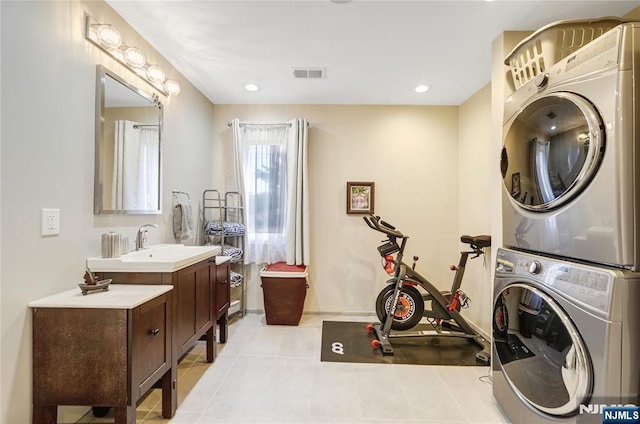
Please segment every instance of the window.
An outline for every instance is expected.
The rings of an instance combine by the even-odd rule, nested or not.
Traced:
[[[286,190],[286,154],[284,145],[250,145],[248,149],[247,165],[245,169],[245,188],[247,195],[247,202],[248,216],[254,233],[284,234]]]

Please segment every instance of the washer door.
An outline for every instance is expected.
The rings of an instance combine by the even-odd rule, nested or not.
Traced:
[[[500,366],[508,383],[514,392],[524,403],[538,411],[553,416],[569,416],[577,414],[580,403],[588,402],[593,387],[591,362],[583,341],[568,315],[564,311],[549,295],[530,285],[522,283],[508,284],[499,294],[494,304],[493,341]]]
[[[558,207],[575,197],[585,188],[597,171],[604,151],[604,135],[602,121],[594,107],[584,98],[572,93],[559,92],[546,95],[533,101],[522,108],[505,131],[504,147],[501,156],[501,171],[505,187],[513,202],[523,208],[534,211],[544,211]]]

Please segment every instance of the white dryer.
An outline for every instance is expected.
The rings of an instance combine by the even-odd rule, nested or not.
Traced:
[[[602,406],[617,405],[639,405],[640,375],[640,307],[640,274],[625,270],[574,263],[507,249],[498,249],[494,293],[492,359],[494,397],[512,423],[602,423]]]
[[[552,66],[512,94],[506,99],[501,168],[505,192],[503,196],[503,240],[506,247],[636,270],[640,267],[640,23],[626,23],[616,27]]]

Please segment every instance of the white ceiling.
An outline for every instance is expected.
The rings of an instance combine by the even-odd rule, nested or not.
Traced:
[[[391,104],[414,105],[459,105],[491,80],[491,43],[501,32],[511,30],[534,30],[557,20],[620,16],[640,5],[640,1],[589,0],[537,1],[514,0],[510,1],[391,1],[357,0],[342,4],[326,0],[273,1],[269,0],[247,1],[196,0],[164,1],[106,1],[206,96],[215,104]],[[326,67],[326,78],[322,80],[295,80],[292,75],[292,67]],[[426,83],[433,87],[426,94],[414,93],[415,85]],[[261,89],[253,94],[243,90],[246,83],[256,83]]]

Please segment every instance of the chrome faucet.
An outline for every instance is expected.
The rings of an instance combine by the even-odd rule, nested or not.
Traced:
[[[140,250],[145,249],[144,245],[147,240],[147,232],[148,232],[147,228],[149,227],[158,228],[158,224],[143,224],[138,230],[136,237],[136,250]]]

